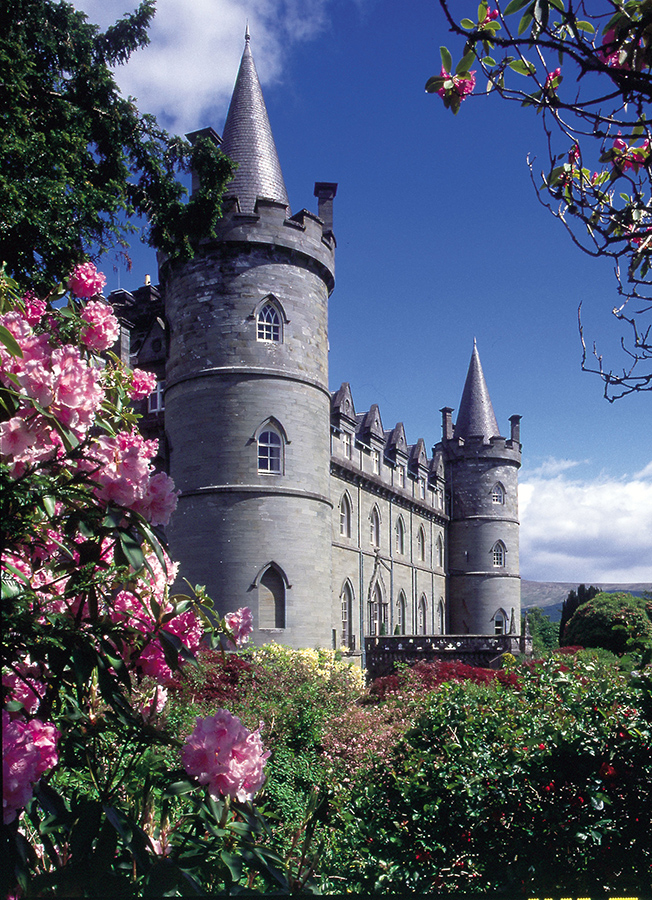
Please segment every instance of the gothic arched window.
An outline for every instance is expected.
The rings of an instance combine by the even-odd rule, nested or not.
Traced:
[[[280,314],[275,304],[271,302],[266,302],[257,314],[257,340],[268,342],[281,342],[282,338],[282,327]]]
[[[283,454],[284,446],[283,438],[273,426],[269,425],[259,435],[257,441],[257,448],[258,470],[259,474],[283,474],[284,452]]]
[[[418,609],[418,633],[424,636],[427,632],[427,600],[424,593],[419,600]]]
[[[426,544],[425,533],[423,527],[420,527],[417,534],[417,555],[418,561],[425,562],[425,550]]]
[[[376,583],[372,592],[368,605],[368,633],[371,635],[383,635],[387,633],[388,617],[388,613],[387,604],[383,602],[382,590],[380,584]]]
[[[497,482],[492,489],[491,497],[492,503],[499,504],[504,504],[505,500],[505,490],[503,486],[500,482]]]
[[[350,649],[354,649],[353,642],[353,629],[352,625],[353,603],[353,591],[349,582],[347,581],[344,586],[341,596],[341,614],[342,618],[341,631],[341,646]]]
[[[506,548],[502,541],[497,541],[492,548],[493,566],[496,567],[504,567],[505,565]]]
[[[285,628],[285,582],[281,573],[271,564],[265,571],[259,581],[258,588],[258,618],[259,628]]]
[[[403,591],[401,591],[398,597],[396,615],[396,626],[395,633],[402,635],[406,634],[407,603],[405,595]]]
[[[340,517],[340,535],[347,538],[351,538],[351,518],[352,514],[351,505],[347,492],[342,497],[339,505]]]
[[[395,530],[395,534],[396,540],[395,545],[397,554],[404,555],[405,551],[405,526],[402,517],[399,516],[396,523]]]
[[[507,616],[504,610],[499,609],[494,616],[494,634],[499,635],[507,633]]]
[[[372,546],[376,548],[380,546],[380,516],[377,507],[374,507],[370,516],[370,542]]]
[[[441,536],[442,535],[438,535],[436,543],[436,564],[438,568],[443,568],[444,562],[444,553],[443,542]]]
[[[439,599],[438,610],[438,630],[439,634],[444,634],[445,630],[445,609],[443,597]]]

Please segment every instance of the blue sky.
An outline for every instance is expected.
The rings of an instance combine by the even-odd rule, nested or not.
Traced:
[[[140,110],[154,113],[169,130],[183,132],[210,125],[221,132],[242,49],[246,19],[293,211],[316,208],[314,181],[338,181],[334,228],[337,240],[337,283],[330,307],[330,387],[349,380],[358,412],[378,402],[386,428],[403,420],[410,443],[422,436],[430,448],[440,437],[440,407],[458,405],[475,336],[499,423],[506,434],[510,414],[521,413],[524,462],[521,478],[522,575],[535,581],[652,582],[652,394],[606,403],[599,380],[581,372],[576,308],[581,300],[587,337],[617,366],[620,331],[610,312],[617,300],[611,264],[590,259],[573,246],[560,224],[538,204],[526,163],[528,154],[544,156],[547,147],[535,113],[492,97],[467,98],[456,118],[423,89],[426,79],[440,70],[439,44],[460,55],[437,4],[374,0],[159,0],[151,45],[116,73],[124,92],[136,96]],[[132,272],[115,272],[105,263],[110,288],[138,286],[147,272],[156,278],[155,254],[134,244]],[[85,0],[76,4],[103,27],[125,11],[125,0]],[[474,17],[477,2],[461,0],[458,14]]]

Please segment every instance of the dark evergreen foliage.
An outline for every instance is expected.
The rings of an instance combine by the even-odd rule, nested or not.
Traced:
[[[0,111],[4,123],[0,134],[0,262],[5,261],[9,273],[27,286],[46,288],[84,258],[118,246],[125,252],[127,235],[135,229],[127,220],[135,213],[149,221],[148,242],[172,256],[191,256],[200,238],[211,236],[220,211],[220,197],[234,167],[208,139],[193,145],[160,129],[152,116],[140,114],[131,98],[121,96],[110,67],[127,62],[132,53],[148,43],[147,29],[155,13],[154,0],[143,0],[134,13],[125,16],[103,33],[69,3],[50,0],[5,0],[0,11]],[[192,168],[200,175],[201,187],[187,203],[186,192],[174,174]]]
[[[568,643],[564,641],[564,631],[567,623],[573,615],[580,605],[590,600],[600,592],[600,588],[592,585],[587,588],[585,584],[579,584],[577,591],[571,590],[563,604],[559,628],[559,645],[564,646]]]

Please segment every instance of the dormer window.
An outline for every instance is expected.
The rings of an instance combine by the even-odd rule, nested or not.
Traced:
[[[405,468],[402,466],[398,466],[396,470],[397,482],[397,486],[401,488],[405,487]]]
[[[419,493],[420,499],[425,500],[426,496],[426,481],[424,477],[419,477]]]
[[[380,453],[378,449],[373,449],[371,453],[372,461],[372,470],[373,474],[378,475],[380,472]]]
[[[267,301],[260,310],[257,317],[257,340],[265,342],[281,342],[282,335],[281,324],[281,317],[277,308],[273,303]]]

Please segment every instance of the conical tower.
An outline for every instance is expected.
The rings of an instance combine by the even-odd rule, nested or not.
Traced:
[[[332,233],[332,205],[336,184],[316,184],[320,217],[305,210],[291,216],[285,185],[247,34],[244,51],[226,121],[222,149],[238,164],[216,239],[203,245],[199,254],[189,262],[160,265],[170,337],[165,410],[171,473],[182,495],[168,531],[172,553],[190,582],[204,584],[221,613],[248,605],[254,613],[255,643],[275,641],[295,647],[330,646],[331,509],[329,483],[328,298],[334,286],[334,239]]]
[[[521,463],[520,416],[510,417],[510,439],[501,436],[484,376],[475,340],[455,426],[452,422],[452,408],[443,408],[443,439],[441,445],[444,453],[450,518],[448,549],[450,632],[460,634],[520,634],[519,522],[518,517],[518,471]]]

